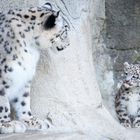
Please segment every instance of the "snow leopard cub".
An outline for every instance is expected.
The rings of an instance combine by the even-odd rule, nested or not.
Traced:
[[[124,69],[125,77],[121,86],[116,96],[115,101],[115,106],[117,115],[120,122],[124,127],[140,127],[140,64],[128,64],[126,61],[124,64]]]

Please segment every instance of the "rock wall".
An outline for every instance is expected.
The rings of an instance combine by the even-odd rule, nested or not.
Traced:
[[[65,17],[70,21],[71,29],[70,36],[71,36],[70,40],[71,44],[70,47],[59,53],[55,53],[50,49],[46,50],[46,52],[42,52],[42,57],[39,64],[38,68],[37,75],[34,82],[33,89],[32,109],[37,115],[41,117],[46,117],[47,113],[57,127],[61,126],[62,127],[76,127],[80,125],[80,127],[85,124],[79,121],[81,117],[85,117],[81,114],[86,107],[98,107],[101,103],[101,98],[96,80],[94,76],[94,72],[92,56],[91,31],[90,19],[88,10],[93,3],[92,1],[88,1],[77,1],[77,4],[73,1],[66,1],[65,3],[62,1],[56,1],[56,7],[60,7],[61,10],[65,12]],[[47,62],[48,66],[45,66]],[[80,4],[81,6],[77,8]],[[87,3],[86,5],[83,3]],[[67,4],[67,8],[65,7]],[[96,100],[93,99],[96,98]]]
[[[115,113],[113,107],[112,109],[114,96],[115,95],[117,91],[121,81],[123,77],[122,73],[123,69],[123,64],[126,60],[130,63],[137,63],[139,62],[140,46],[139,48],[140,40],[140,34],[139,30],[140,20],[140,10],[139,5],[140,7],[140,2],[138,1],[129,0],[125,1],[119,0],[114,1],[112,0],[106,0],[105,3],[105,18],[101,19],[101,23],[97,25],[101,26],[100,31],[100,36],[96,37],[97,39],[97,44],[95,48],[94,54],[94,58],[96,69],[97,79],[103,99],[104,102],[106,106],[115,118]],[[93,40],[94,42],[94,37]]]

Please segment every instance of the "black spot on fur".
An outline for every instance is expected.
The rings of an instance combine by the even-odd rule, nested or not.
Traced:
[[[35,44],[38,46],[40,46],[40,43],[37,41],[35,41]]]
[[[9,72],[13,72],[13,68],[11,67],[9,68],[8,69]]]
[[[28,114],[30,117],[32,115],[30,111],[29,110]]]
[[[23,42],[26,47],[26,42],[24,40]]]
[[[4,72],[7,73],[8,66],[6,64],[4,67]]]
[[[19,11],[23,11],[21,9],[17,8],[14,10]]]
[[[21,41],[17,40],[15,41],[18,43]]]
[[[124,98],[126,97],[121,97],[122,100],[126,99]]]
[[[11,22],[13,20],[19,21],[19,19],[15,18],[11,18]]]
[[[37,17],[32,15],[31,18],[31,20],[35,20],[36,18]]]
[[[44,13],[41,13],[40,17],[43,17],[44,15]]]
[[[21,32],[19,32],[19,35],[23,38],[25,38],[25,34]]]
[[[3,25],[5,26],[3,27],[9,28],[10,26],[8,23]]]
[[[2,70],[0,68],[0,78],[2,74]]]
[[[26,19],[29,18],[29,15],[24,15],[24,19],[25,17]]]
[[[1,32],[3,33],[5,31],[4,28],[1,28]]]
[[[25,110],[24,112],[21,113],[26,114]]]
[[[1,63],[2,65],[5,61],[6,63],[6,58],[4,58],[5,59],[2,59]]]
[[[139,123],[140,121],[140,120],[137,120],[136,123]]]
[[[30,27],[28,25],[27,29],[24,29],[25,32],[29,32],[30,31]]]
[[[34,26],[32,26],[31,29],[34,30]]]
[[[3,88],[1,91],[0,89],[0,96],[4,96],[5,94],[5,92]]]
[[[21,62],[18,62],[19,66],[23,65],[21,63]]]
[[[37,11],[40,12],[43,10],[38,7]]]
[[[9,119],[11,116],[10,112],[8,115]]]
[[[61,51],[65,49],[63,48],[56,47],[58,51]]]
[[[124,112],[124,110],[118,110],[115,112],[119,113]]]
[[[16,60],[18,57],[15,53],[13,56],[13,60]]]
[[[2,83],[4,85],[7,83],[3,80]]]
[[[5,112],[8,112],[8,108],[6,106],[5,108]]]
[[[7,41],[5,41],[4,45],[4,49],[6,53],[10,54],[12,50],[12,47],[9,46],[9,42]]]
[[[45,30],[53,28],[55,26],[56,16],[52,15],[50,15],[47,19],[44,24],[44,28],[47,29]]]
[[[13,39],[15,38],[15,32],[14,34],[13,30],[7,32],[7,37],[9,37]]]
[[[21,103],[22,106],[25,106],[26,104],[23,100]]]
[[[6,119],[7,117],[5,114],[4,118]]]
[[[1,15],[0,16],[0,20],[3,21],[5,20],[5,15],[3,14]]]
[[[15,15],[13,14],[15,14],[13,10],[9,10],[8,13],[9,14]]]
[[[35,13],[36,11],[29,9],[28,11],[32,13]]]
[[[28,97],[29,95],[28,91],[27,93],[26,91],[23,95],[23,97]]]
[[[5,40],[2,38],[0,38],[0,44]]]
[[[21,24],[17,24],[17,27],[21,27],[22,25]]]
[[[27,53],[28,52],[25,48],[24,51],[25,52]]]
[[[22,18],[22,15],[21,14],[17,14],[18,17]]]
[[[7,41],[5,41],[4,44],[5,47],[9,45],[9,42]]]
[[[0,108],[0,114],[3,110],[3,107],[1,105]]]
[[[8,85],[6,85],[5,88],[7,89],[11,86]]]
[[[38,36],[34,37],[34,39],[36,40],[40,37]]]
[[[126,88],[125,91],[128,91],[129,89],[130,88]]]
[[[16,98],[12,101],[15,103],[19,102],[18,101],[18,98]]]
[[[4,120],[1,120],[0,122],[3,123],[4,123]]]
[[[124,118],[120,119],[119,117],[120,122],[122,122],[122,123],[126,121]]]
[[[125,114],[124,112],[123,116],[127,116],[126,112]]]

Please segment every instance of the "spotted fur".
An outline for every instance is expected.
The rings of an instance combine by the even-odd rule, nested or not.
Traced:
[[[49,127],[47,122],[40,120],[32,115],[30,107],[30,90],[31,82],[35,74],[36,67],[39,57],[39,53],[38,49],[41,48],[56,47],[58,51],[62,50],[69,45],[67,34],[68,27],[63,17],[60,15],[60,11],[53,10],[51,5],[52,4],[48,3],[40,7],[34,7],[22,10],[23,9],[10,10],[6,13],[0,13],[0,133],[22,132],[24,130],[28,129],[35,130],[42,129],[46,129]],[[15,110],[17,121],[12,121],[10,117],[11,113],[11,106]]]
[[[125,77],[123,82],[116,96],[115,101],[116,112],[119,120],[122,125],[126,127],[140,127],[140,64],[128,64],[126,61],[124,64],[124,71]]]

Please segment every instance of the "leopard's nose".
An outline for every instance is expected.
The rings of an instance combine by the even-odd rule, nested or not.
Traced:
[[[54,14],[56,18],[59,16],[60,10],[56,12],[54,13],[56,14]]]

